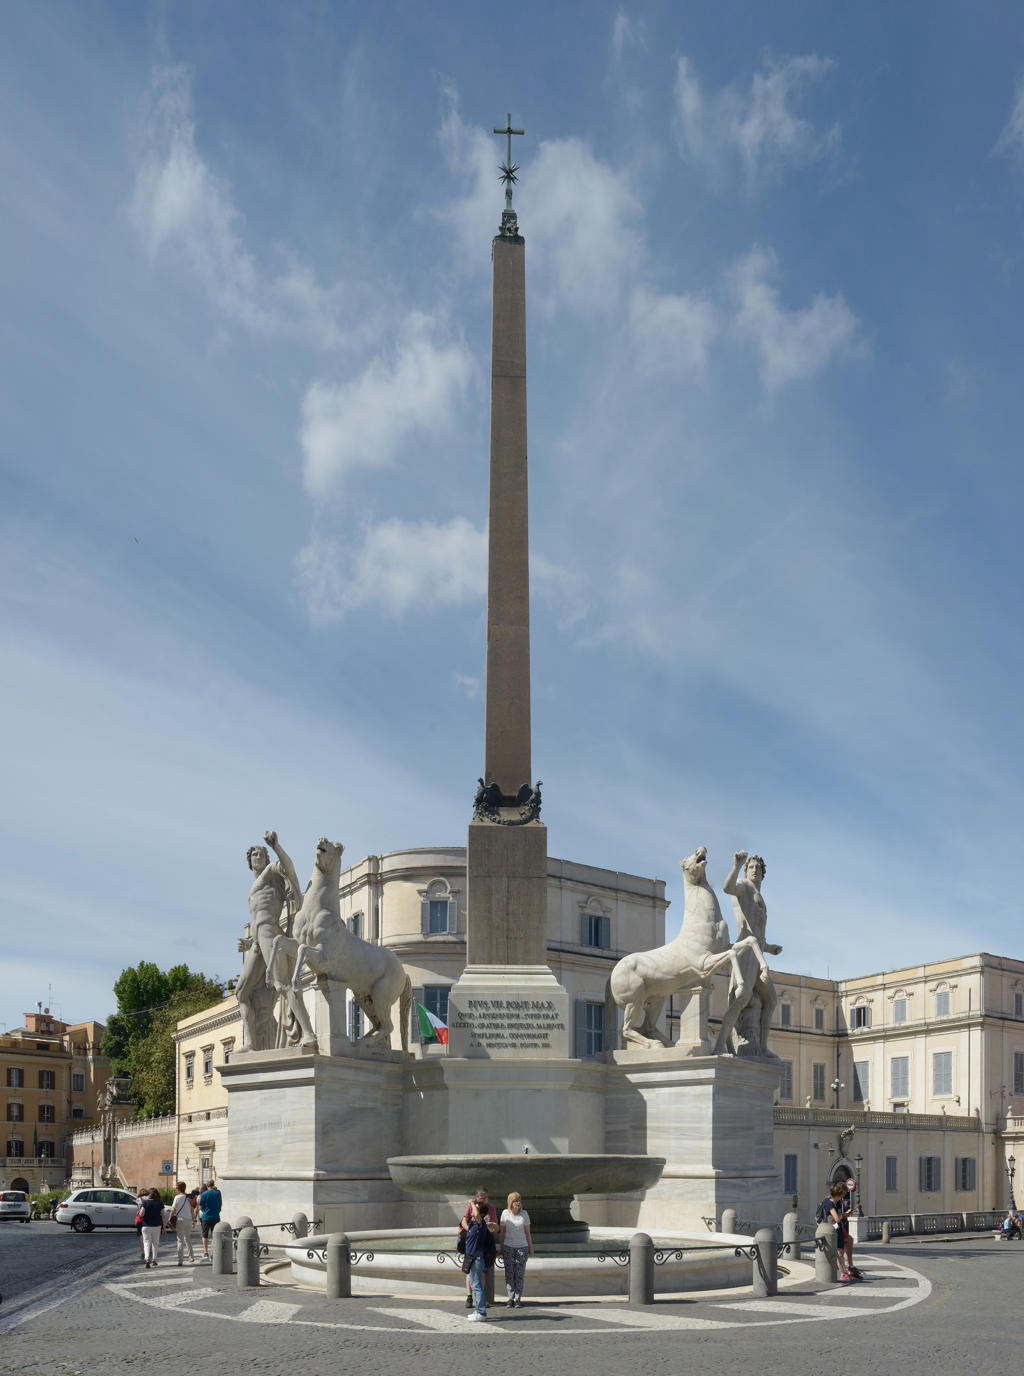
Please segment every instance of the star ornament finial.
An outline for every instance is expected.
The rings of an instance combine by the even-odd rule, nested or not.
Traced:
[[[493,133],[506,136],[507,142],[506,159],[500,165],[500,180],[505,186],[505,209],[502,216],[501,234],[506,237],[518,237],[518,230],[515,213],[512,208],[512,188],[517,182],[518,165],[511,160],[511,139],[513,135],[522,135],[525,131],[511,127],[511,114],[508,114],[505,128],[495,127]]]
[[[506,185],[506,194],[510,196],[512,186],[518,182],[517,174],[519,170],[518,164],[507,162],[500,164],[500,180]]]

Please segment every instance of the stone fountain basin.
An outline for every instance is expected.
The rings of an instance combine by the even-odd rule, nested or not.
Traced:
[[[470,1198],[478,1186],[486,1187],[499,1213],[509,1192],[518,1191],[530,1216],[532,1232],[536,1237],[569,1241],[586,1239],[588,1225],[572,1218],[570,1208],[574,1196],[631,1193],[649,1188],[660,1178],[666,1158],[636,1155],[529,1154],[480,1154],[398,1157],[388,1158],[387,1165],[394,1183],[407,1193]]]

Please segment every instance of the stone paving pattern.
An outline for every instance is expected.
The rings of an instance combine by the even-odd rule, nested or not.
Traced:
[[[861,1248],[858,1255],[868,1278],[862,1286],[822,1288],[807,1282],[773,1300],[753,1301],[748,1291],[730,1299],[661,1301],[649,1310],[633,1311],[621,1303],[547,1302],[512,1311],[495,1305],[487,1325],[468,1324],[461,1302],[376,1298],[337,1301],[275,1285],[239,1293],[232,1283],[215,1283],[208,1265],[178,1268],[166,1242],[159,1269],[147,1272],[138,1263],[134,1235],[112,1233],[77,1236],[53,1224],[0,1226],[0,1372],[8,1376],[100,1376],[124,1372],[285,1373],[298,1363],[316,1372],[429,1373],[486,1368],[489,1376],[523,1376],[523,1372],[558,1372],[559,1376],[644,1376],[761,1373],[782,1369],[795,1375],[879,1376],[970,1373],[976,1376],[1017,1376],[1024,1365],[1020,1335],[1024,1247],[983,1238],[931,1240]],[[474,1356],[471,1343],[487,1350]]]

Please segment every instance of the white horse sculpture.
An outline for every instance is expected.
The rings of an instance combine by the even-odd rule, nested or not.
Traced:
[[[402,1050],[408,1051],[409,1019],[412,1002],[412,982],[396,955],[390,949],[365,941],[351,933],[340,915],[339,878],[343,846],[322,837],[318,840],[312,877],[294,921],[293,937],[276,936],[268,969],[268,981],[280,992],[300,989],[304,966],[308,966],[322,985],[331,979],[346,985],[370,1022],[370,1030],[355,1044],[369,1047],[390,1046],[393,1025],[392,1006],[398,1001]],[[303,1047],[317,1043],[306,1010],[299,1004]]]
[[[624,1010],[622,1037],[624,1045],[645,1048],[670,1044],[656,1024],[667,998],[678,992],[699,990],[713,973],[731,963],[738,983],[740,979],[738,954],[752,949],[763,968],[767,969],[756,938],[749,936],[733,944],[716,896],[705,877],[708,850],[702,846],[680,862],[686,881],[684,914],[679,935],[673,941],[655,950],[627,955],[618,962],[610,975],[609,988],[615,1003]],[[730,1003],[712,1053],[723,1053],[741,1007]]]

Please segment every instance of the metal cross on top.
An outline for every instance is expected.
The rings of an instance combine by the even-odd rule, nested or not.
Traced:
[[[511,124],[511,113],[507,117],[507,123],[505,128],[494,127],[494,134],[504,134],[507,138],[507,153],[505,162],[500,165],[501,179],[504,183],[506,188],[506,211],[511,211],[512,205],[512,186],[517,180],[518,166],[512,162],[511,145],[511,136],[516,135],[524,135],[525,130],[513,128]]]

